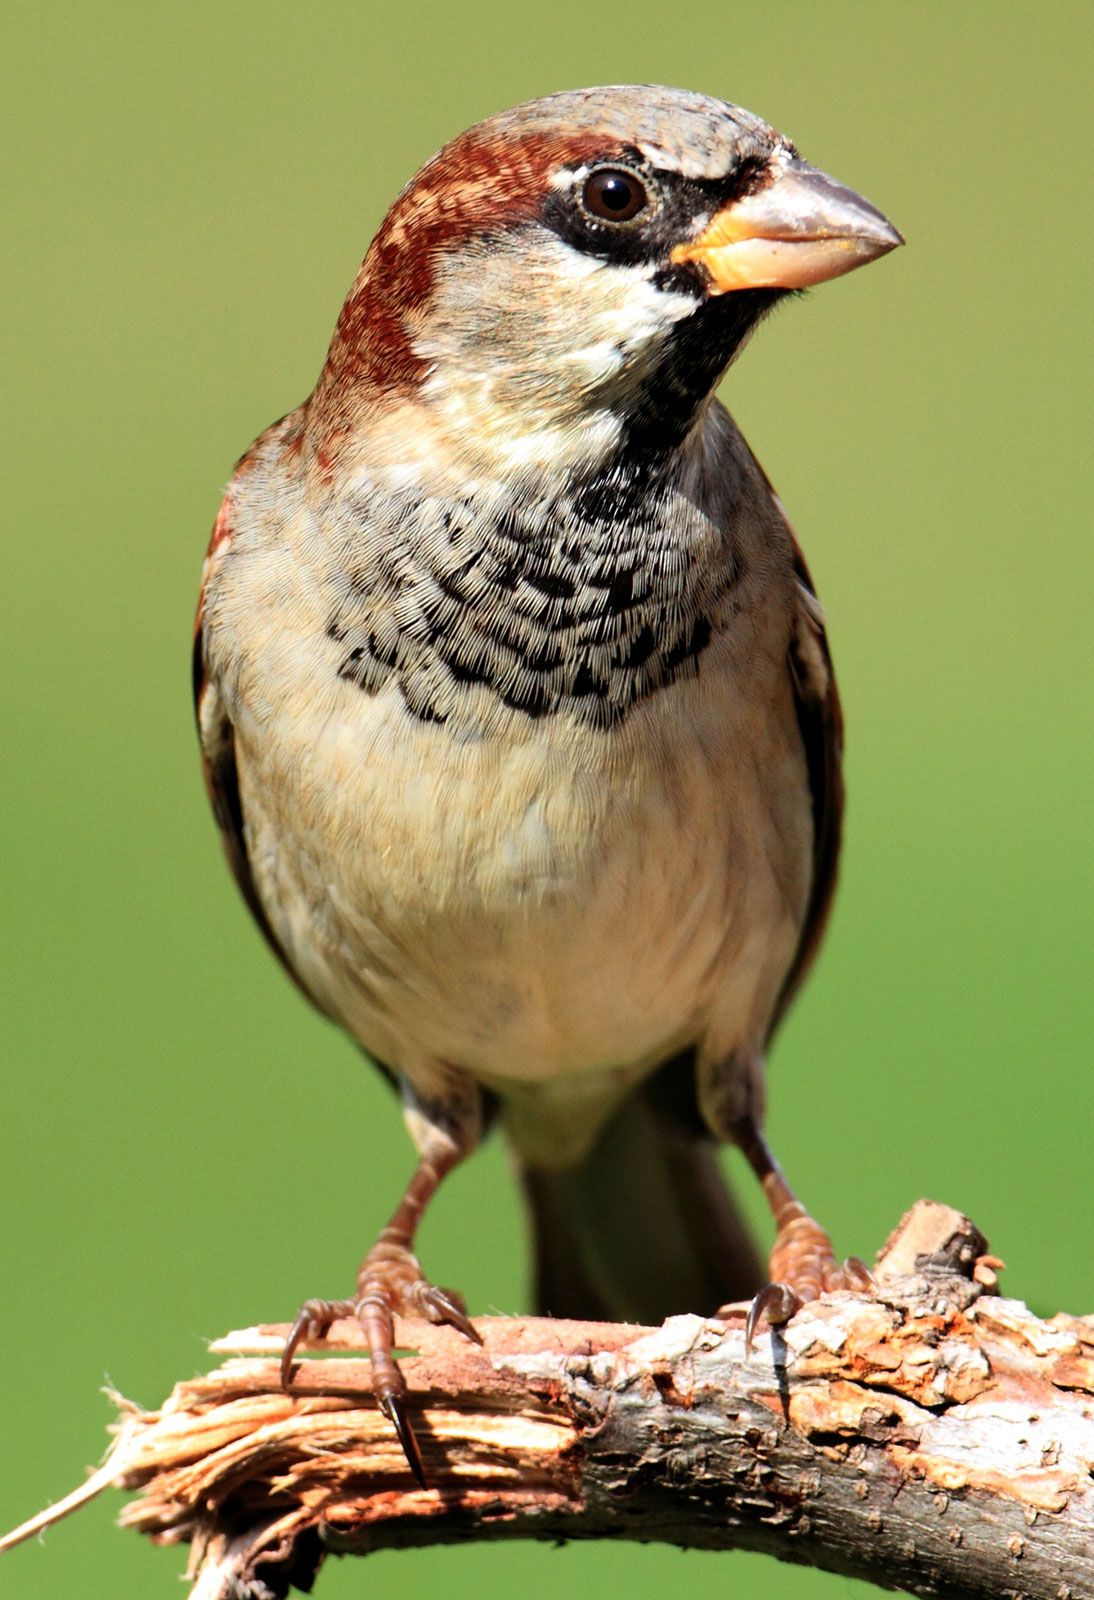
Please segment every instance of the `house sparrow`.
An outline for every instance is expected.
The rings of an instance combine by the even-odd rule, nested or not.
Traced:
[[[779,1323],[824,1289],[862,1280],[861,1264],[837,1264],[827,1237],[794,1196],[762,1137],[764,1050],[816,952],[832,894],[841,827],[840,716],[821,610],[780,502],[713,389],[758,322],[784,294],[847,272],[902,243],[880,212],[803,161],[787,138],[741,108],[685,91],[632,85],[556,94],[493,117],[448,144],[395,200],[351,288],[313,395],[255,441],[230,479],[206,559],[195,650],[196,700],[209,791],[237,883],[272,947],[309,999],[354,1036],[398,1088],[419,1162],[400,1203],[361,1265],[354,1296],[305,1303],[283,1353],[286,1385],[297,1346],[351,1315],[366,1328],[376,1393],[420,1482],[424,1473],[393,1351],[393,1315],[427,1317],[479,1338],[458,1296],[428,1283],[412,1251],[418,1221],[438,1185],[498,1116],[524,1175],[537,1245],[537,1303],[554,1314],[658,1319],[755,1290],[763,1275],[714,1162],[715,1140],[736,1142],[765,1188],[778,1234],[751,1317]]]

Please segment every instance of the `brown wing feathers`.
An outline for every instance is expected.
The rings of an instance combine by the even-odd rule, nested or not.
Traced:
[[[825,929],[836,884],[844,799],[842,772],[843,721],[841,707],[821,609],[802,553],[792,534],[799,603],[789,649],[789,668],[793,683],[798,721],[806,756],[812,798],[814,833],[812,887],[800,943],[776,1006],[770,1032],[774,1032],[813,961]]]

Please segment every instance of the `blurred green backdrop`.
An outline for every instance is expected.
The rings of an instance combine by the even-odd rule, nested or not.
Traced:
[[[787,1167],[844,1249],[869,1254],[921,1193],[967,1208],[1010,1264],[1004,1287],[1042,1309],[1094,1310],[1089,1212],[1094,1078],[1088,1067],[1090,853],[1087,843],[1090,565],[1078,466],[1084,460],[1080,200],[1085,6],[1006,4],[668,6],[645,0],[401,7],[58,2],[23,6],[3,70],[6,266],[4,650],[5,1116],[2,1209],[5,1350],[0,1522],[7,1526],[73,1485],[104,1439],[103,1381],[148,1405],[204,1362],[207,1335],[292,1312],[304,1294],[341,1291],[409,1167],[395,1103],[352,1046],[306,1008],[265,951],[225,871],[200,784],[188,696],[188,646],[198,568],[223,481],[251,437],[310,389],[346,286],[391,197],[439,142],[484,115],[531,95],[586,83],[659,79],[736,99],[792,134],[808,157],[871,197],[908,235],[907,251],[788,308],[764,328],[731,375],[726,397],[791,510],[828,610],[848,715],[850,806],[843,886],[825,955],[774,1054],[769,1129]],[[591,1593],[608,1600],[687,1582],[825,1600],[859,1586],[754,1558],[635,1548],[527,1546],[406,1553],[327,1567],[318,1592],[328,1600],[398,1584],[400,1595]],[[447,1184],[422,1241],[430,1272],[463,1288],[474,1311],[521,1308],[524,1291],[520,1222],[496,1142]],[[23,1599],[175,1594],[182,1558],[114,1531],[115,1496],[2,1563],[0,1591]]]

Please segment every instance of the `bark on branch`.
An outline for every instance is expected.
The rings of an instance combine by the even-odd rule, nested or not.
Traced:
[[[264,1327],[230,1335],[212,1348],[230,1359],[206,1376],[180,1383],[160,1411],[141,1412],[124,1405],[109,1459],[82,1489],[0,1543],[0,1550],[59,1518],[111,1483],[138,1493],[120,1519],[159,1542],[191,1544],[191,1600],[281,1600],[293,1586],[308,1591],[326,1554],[488,1538],[629,1538],[707,1548],[748,1548],[927,1596],[1094,1600],[1094,1317],[1037,1319],[1023,1304],[995,1295],[994,1260],[968,1219],[942,1206],[920,1201],[880,1253],[876,1296],[832,1295],[802,1311],[780,1336],[764,1334],[746,1359],[741,1314],[720,1322],[682,1315],[655,1329],[534,1319],[481,1319],[482,1351],[447,1330],[407,1323],[405,1371],[431,1488],[415,1486],[389,1424],[374,1406],[357,1327],[337,1323],[321,1358],[302,1361],[290,1396],[278,1387],[277,1361],[286,1328]]]

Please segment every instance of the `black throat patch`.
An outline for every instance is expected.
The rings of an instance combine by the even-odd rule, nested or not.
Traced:
[[[622,722],[633,707],[681,678],[696,676],[716,625],[731,611],[738,566],[733,551],[696,506],[645,470],[624,466],[560,501],[521,504],[490,515],[476,499],[378,497],[362,508],[362,537],[342,547],[337,583],[343,594],[327,625],[339,676],[374,694],[395,679],[410,713],[425,721],[488,720],[499,705],[532,718],[563,711],[596,728],[609,729]]]

